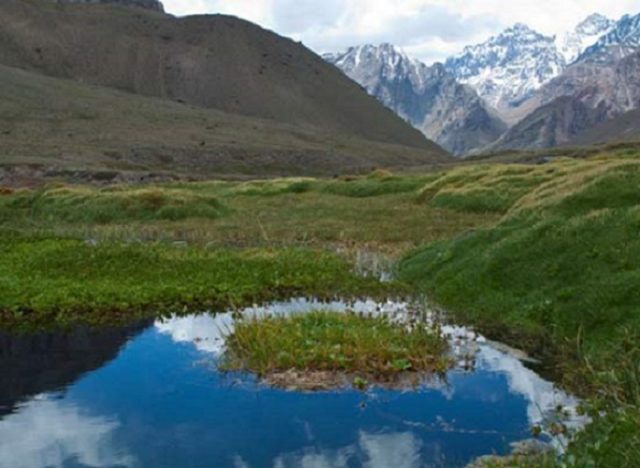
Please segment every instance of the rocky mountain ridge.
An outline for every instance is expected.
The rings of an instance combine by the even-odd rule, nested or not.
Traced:
[[[424,133],[457,155],[464,155],[490,148],[544,147],[567,143],[590,128],[637,108],[639,92],[635,83],[639,82],[634,57],[624,61],[640,49],[640,16],[626,16],[616,22],[600,14],[592,14],[578,24],[572,31],[557,37],[545,36],[522,24],[517,24],[481,44],[466,47],[461,55],[448,59],[444,64],[426,65],[410,58],[389,44],[353,47],[340,54],[326,54],[325,59],[334,64],[387,106]]]
[[[566,64],[571,64],[577,60],[584,51],[595,43],[602,36],[609,33],[616,26],[616,21],[612,20],[601,14],[594,13],[578,24],[574,30],[559,36],[556,40],[557,47],[564,57]]]
[[[557,37],[546,36],[523,24],[517,24],[482,43],[466,47],[462,53],[440,64],[427,65],[411,58],[391,44],[354,46],[339,54],[327,54],[321,59],[296,43],[236,18],[213,15],[179,18],[161,14],[162,4],[156,0],[4,0],[0,5],[0,64],[49,75],[252,117],[271,119],[287,124],[316,127],[386,143],[410,146],[441,154],[423,135],[461,157],[493,147],[549,146],[566,143],[596,125],[638,108],[637,52],[640,47],[640,14],[615,21],[597,13],[589,16],[568,33]],[[108,4],[142,7],[129,15],[117,8],[67,5],[71,3]],[[379,106],[368,93],[401,118]],[[352,80],[326,63],[331,62]]]
[[[626,15],[616,23],[592,45],[584,50],[577,61],[582,62],[588,61],[603,64],[611,64],[632,54],[640,48],[640,14],[634,16]]]
[[[126,6],[130,6],[143,8],[159,12],[165,12],[164,7],[162,3],[158,0],[54,0],[55,2],[60,4],[71,3],[93,3],[116,4]]]
[[[382,44],[378,46],[368,45],[350,48],[341,54],[325,54],[323,58],[342,70],[345,74],[365,88],[367,92],[375,97],[428,137],[456,155],[462,155],[479,146],[487,145],[499,137],[506,128],[505,124],[490,111],[473,89],[456,81],[454,77],[440,63],[429,67],[417,60],[410,59],[405,53],[390,44]]]
[[[579,61],[570,66],[564,73],[547,84],[541,89],[536,97],[536,109],[511,128],[491,147],[494,151],[515,148],[541,148],[571,144],[575,140],[590,140],[587,134],[589,130],[629,112],[640,108],[640,50],[608,67],[596,61]]]

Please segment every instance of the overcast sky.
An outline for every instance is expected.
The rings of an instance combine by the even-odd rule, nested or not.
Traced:
[[[299,40],[317,52],[340,51],[353,44],[390,42],[402,48],[410,55],[430,63],[447,57],[460,51],[465,45],[481,42],[516,22],[522,22],[547,35],[558,34],[571,29],[586,16],[597,11],[617,20],[625,13],[640,14],[640,0],[163,0],[166,10],[177,16],[206,13],[222,13],[235,15],[257,23],[280,34]]]

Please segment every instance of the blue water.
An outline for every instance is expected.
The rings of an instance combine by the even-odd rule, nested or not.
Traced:
[[[555,405],[553,386],[513,359],[487,347],[473,372],[452,370],[445,381],[413,391],[372,390],[366,393],[351,390],[317,393],[291,392],[263,387],[249,376],[223,375],[215,370],[215,356],[205,344],[185,339],[179,330],[151,324],[127,330],[110,330],[105,338],[100,331],[78,331],[62,336],[0,337],[0,371],[5,371],[0,390],[0,466],[9,468],[59,466],[229,467],[366,466],[394,468],[420,466],[463,466],[478,455],[509,452],[509,443],[530,437],[534,407]],[[176,328],[188,322],[191,332],[207,325],[208,317],[176,320]]]

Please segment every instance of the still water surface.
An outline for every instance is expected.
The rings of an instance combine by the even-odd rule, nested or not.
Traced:
[[[143,323],[123,329],[78,329],[70,332],[22,336],[0,335],[0,465],[4,468],[64,466],[119,467],[378,467],[463,466],[478,455],[509,452],[509,443],[530,437],[532,427],[551,415],[559,404],[572,412],[578,402],[529,369],[513,355],[462,328],[447,327],[457,353],[474,356],[474,369],[453,368],[445,381],[432,381],[413,391],[373,389],[365,393],[349,389],[331,392],[305,393],[266,388],[247,375],[220,375],[215,364],[223,345],[222,333],[233,326],[232,314],[204,315]],[[292,313],[320,307],[314,301],[298,300],[245,310],[245,314]],[[402,313],[407,304],[364,302],[349,305],[351,309],[381,313]],[[321,307],[344,311],[345,304],[337,302]]]

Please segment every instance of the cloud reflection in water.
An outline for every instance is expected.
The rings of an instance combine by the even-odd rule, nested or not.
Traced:
[[[542,423],[559,405],[569,411],[573,417],[567,422],[570,427],[579,427],[585,424],[585,420],[577,416],[578,399],[557,388],[553,383],[544,379],[523,364],[517,356],[496,348],[482,337],[463,327],[448,325],[442,328],[455,339],[462,337],[467,340],[475,338],[466,349],[472,349],[475,355],[477,369],[506,376],[510,392],[524,397],[527,402],[527,415],[531,425]],[[205,315],[175,318],[164,321],[158,321],[155,326],[161,333],[170,334],[175,342],[191,342],[201,351],[218,355],[224,351],[224,336],[232,331],[234,320],[231,313],[222,313],[214,316]],[[294,313],[303,313],[319,309],[333,311],[352,310],[361,313],[380,313],[403,314],[408,310],[409,304],[405,302],[387,302],[379,304],[372,300],[360,301],[349,304],[338,301],[327,303],[305,299],[297,299],[290,301],[271,304],[267,306],[247,308],[241,311],[242,316],[249,317],[271,315],[286,315]],[[450,399],[455,393],[456,389],[446,385],[440,389]],[[454,348],[462,348],[456,344]]]
[[[7,416],[0,421],[0,465],[13,468],[31,468],[64,466],[72,460],[75,465],[94,467],[116,466],[121,467],[135,466],[135,459],[124,451],[115,450],[113,435],[120,425],[118,421],[86,414],[76,407],[52,398],[37,397],[23,405],[19,412]]]

